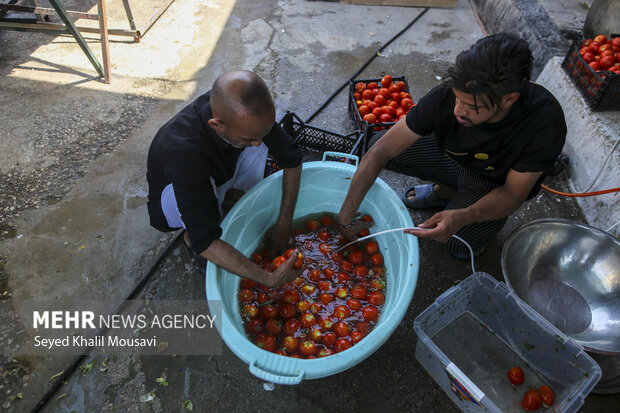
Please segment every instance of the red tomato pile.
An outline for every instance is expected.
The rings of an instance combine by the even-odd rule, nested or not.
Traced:
[[[241,279],[238,300],[245,330],[252,342],[262,349],[285,356],[309,359],[328,356],[348,349],[367,336],[377,323],[385,301],[385,269],[382,255],[376,242],[372,240],[355,244],[338,253],[333,252],[347,242],[337,229],[334,215],[326,214],[305,220],[303,229],[295,229],[293,243],[300,253],[294,267],[305,265],[302,275],[290,283],[278,288],[270,288],[246,279]],[[282,256],[269,259],[266,250],[252,254],[252,260],[264,269],[271,271],[279,266],[294,250],[290,249]],[[366,214],[362,219],[371,222],[372,218]],[[357,235],[363,236],[369,234],[367,229]]]
[[[357,109],[362,120],[370,124],[395,122],[404,117],[409,110],[415,105],[410,94],[406,90],[406,83],[402,81],[393,82],[391,75],[385,75],[379,84],[372,82],[367,83],[361,82],[356,83],[355,88],[354,97]]]
[[[554,394],[550,387],[545,384],[538,389],[529,389],[524,395],[521,404],[522,408],[526,411],[536,411],[544,404],[545,408],[551,406],[554,402]],[[519,367],[514,367],[509,370],[507,374],[510,382],[515,385],[521,385],[524,381],[524,375],[523,370]]]
[[[620,73],[620,37],[615,37],[609,40],[605,35],[600,34],[592,39],[586,39],[581,43],[579,52],[584,61],[597,72],[608,71],[616,74]]]

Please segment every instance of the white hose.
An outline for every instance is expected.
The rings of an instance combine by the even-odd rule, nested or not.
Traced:
[[[384,234],[394,232],[400,231],[417,229],[422,230],[428,230],[428,228],[412,227],[408,228],[399,228],[386,230],[371,234],[357,239],[357,240],[350,242],[339,248],[336,252],[338,252],[345,248],[358,242]],[[475,273],[474,259],[474,255],[473,250],[469,244],[464,240],[460,237],[456,235],[452,235],[452,237],[458,240],[464,244],[469,250],[471,259],[471,263],[472,273]]]

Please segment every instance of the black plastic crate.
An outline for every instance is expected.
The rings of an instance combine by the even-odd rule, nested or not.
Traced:
[[[397,122],[391,122],[371,124],[363,120],[357,108],[354,95],[355,89],[355,85],[359,82],[367,83],[376,82],[380,88],[381,86],[381,78],[375,78],[371,79],[365,79],[349,80],[349,110],[351,115],[363,134],[363,153],[367,152],[369,141],[376,132],[387,129],[395,124]],[[410,94],[409,84],[405,76],[401,77],[393,77],[392,82],[404,81],[406,86],[404,91]]]
[[[303,162],[317,161],[322,159],[323,153],[327,151],[332,151],[345,153],[355,155],[361,158],[362,152],[362,134],[359,130],[345,135],[334,132],[306,124],[294,112],[287,112],[282,118],[279,123],[283,130],[294,138],[303,151]],[[277,164],[270,154],[267,159],[265,170],[265,177],[281,169]],[[344,157],[342,161],[348,161]]]
[[[561,66],[573,81],[581,93],[590,108],[597,111],[616,110],[620,110],[620,75],[607,71],[598,72],[593,69],[584,61],[579,52],[581,40],[574,41],[565,58]]]

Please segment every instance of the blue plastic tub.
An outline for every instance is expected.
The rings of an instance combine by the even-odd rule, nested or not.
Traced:
[[[211,262],[207,264],[206,279],[206,289],[207,301],[222,301],[222,320],[220,333],[224,341],[235,354],[249,365],[250,372],[259,378],[278,384],[298,384],[304,379],[320,378],[341,372],[357,364],[372,354],[388,339],[405,314],[414,293],[418,275],[419,255],[417,238],[400,232],[379,235],[378,241],[381,247],[387,272],[387,284],[386,301],[382,314],[374,330],[359,343],[347,350],[324,358],[308,360],[285,357],[258,348],[246,337],[237,303],[239,278]],[[276,221],[281,197],[282,170],[268,177],[243,196],[231,210],[222,223],[223,239],[248,256],[256,249],[265,232]],[[323,161],[304,163],[298,200],[295,212],[295,218],[326,211],[337,213],[345,197],[356,167],[346,163],[326,161],[326,156],[350,158],[357,165],[357,157],[345,153],[324,153]],[[370,232],[378,232],[389,228],[411,227],[413,223],[406,207],[390,187],[382,179],[377,179],[359,209],[374,216],[375,225]]]

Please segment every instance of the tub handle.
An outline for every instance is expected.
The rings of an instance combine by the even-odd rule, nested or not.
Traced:
[[[249,366],[249,369],[252,374],[262,379],[276,384],[287,385],[294,385],[299,384],[302,380],[304,375],[304,371],[300,371],[296,376],[282,375],[272,372],[264,370],[257,365],[256,361],[252,361]]]
[[[327,151],[323,153],[322,161],[324,162],[328,156],[336,157],[341,158],[347,158],[353,161],[354,161],[354,166],[357,166],[359,163],[359,157],[355,155],[350,155],[352,154],[337,152]]]

